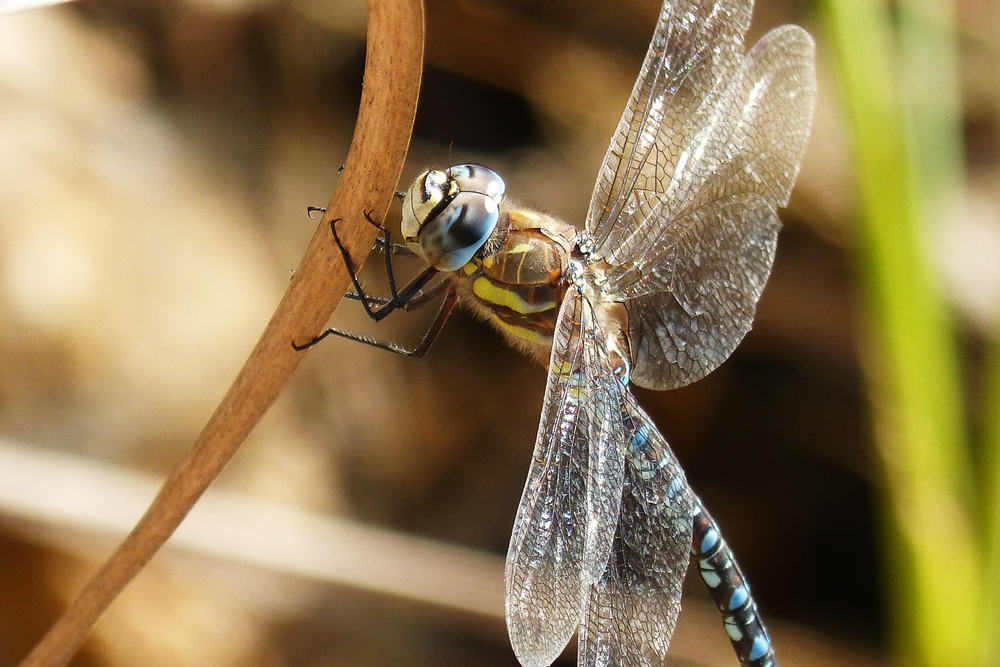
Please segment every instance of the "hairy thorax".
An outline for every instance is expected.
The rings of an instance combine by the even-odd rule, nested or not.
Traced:
[[[481,251],[452,276],[457,282],[462,303],[501,332],[510,344],[534,357],[547,367],[559,309],[569,284],[575,281],[598,311],[597,318],[611,325],[604,330],[611,332],[616,340],[608,342],[611,353],[626,349],[618,334],[626,329],[617,321],[624,318],[625,311],[620,304],[606,303],[594,294],[593,275],[580,273],[583,264],[578,246],[580,234],[576,227],[548,215],[522,208],[504,208],[494,232]],[[613,360],[614,365],[625,364],[626,352],[622,358]]]

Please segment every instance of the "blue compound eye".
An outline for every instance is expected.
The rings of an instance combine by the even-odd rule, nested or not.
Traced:
[[[417,178],[404,197],[402,229],[406,242],[432,266],[442,271],[456,271],[468,262],[482,246],[493,232],[499,219],[499,207],[505,192],[505,183],[495,171],[475,165],[456,165],[444,171],[427,170]]]
[[[446,172],[458,185],[460,190],[464,192],[475,192],[496,200],[499,204],[505,193],[505,181],[494,171],[483,166],[465,164],[450,167]]]
[[[454,271],[466,264],[486,241],[495,228],[499,218],[499,208],[496,200],[477,192],[459,192],[439,215],[425,225],[420,234],[420,245],[428,262],[442,271]]]

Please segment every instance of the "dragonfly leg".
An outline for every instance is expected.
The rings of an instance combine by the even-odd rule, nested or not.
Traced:
[[[416,347],[408,349],[393,343],[384,342],[361,334],[332,328],[328,329],[312,340],[303,345],[293,344],[293,348],[300,352],[318,343],[328,336],[333,335],[362,343],[403,356],[414,358],[422,358],[429,349],[440,333],[445,322],[457,303],[457,291],[454,286],[449,283],[441,283],[441,285],[448,285],[449,289],[434,319]]]
[[[713,517],[708,513],[700,499],[696,499],[693,518],[693,538],[692,553],[698,564],[699,574],[723,617],[723,624],[741,664],[745,667],[778,667],[768,632],[761,619],[745,578]]]
[[[414,254],[408,247],[391,243],[391,234],[366,211],[365,219],[380,230],[379,243],[386,256],[386,269],[392,297],[386,298],[369,295],[362,286],[349,253],[339,237],[336,226],[341,219],[331,219],[331,230],[354,288],[346,297],[360,302],[370,318],[377,323],[396,310],[409,311],[427,304],[447,289],[447,294],[433,321],[416,348],[408,349],[392,343],[382,342],[364,335],[334,328],[328,329],[312,340],[304,344],[291,343],[294,349],[301,351],[311,347],[331,334],[363,343],[408,357],[422,357],[437,337],[444,323],[457,301],[457,292],[449,281],[443,280],[427,290],[422,289],[439,273],[436,268],[428,267],[401,289],[396,285],[391,259],[392,254]],[[310,214],[323,209],[317,207],[309,207]]]
[[[374,248],[384,253],[390,253],[395,256],[414,256],[417,254],[405,244],[391,243],[389,239],[389,231],[379,223],[372,219],[370,211],[365,213],[366,220],[374,226],[381,230],[385,234],[380,234],[376,239]],[[314,213],[325,213],[327,209],[325,207],[307,206],[307,215],[312,219]],[[403,194],[396,191],[395,196],[402,198]]]
[[[339,217],[330,221],[331,230],[348,272],[358,300],[372,320],[378,322],[420,294],[422,289],[437,273],[437,269],[429,267],[419,274],[409,283],[401,289],[396,288],[393,274],[389,275],[392,298],[380,305],[377,301],[372,299],[363,288],[358,277],[352,258],[340,239],[336,227],[337,223],[342,221]],[[391,267],[391,262],[387,262],[387,267]]]
[[[392,256],[397,252],[401,254],[413,255],[414,253],[407,247],[392,243],[390,232],[387,228],[377,221],[372,218],[371,211],[366,211],[364,214],[365,219],[379,230],[379,235],[376,242],[376,248],[380,245],[385,259],[386,271],[391,296],[394,301],[399,299],[392,261]]]
[[[408,312],[415,310],[425,305],[437,297],[449,287],[450,283],[444,280],[439,282],[429,289],[419,291],[410,299],[399,306],[399,309]],[[391,302],[391,298],[367,295],[368,301],[378,305],[383,306]],[[361,297],[352,290],[345,294],[345,298],[356,301],[360,301]]]
[[[345,296],[350,299],[362,302],[363,304],[384,306],[399,298],[392,262],[392,256],[416,256],[415,252],[405,245],[392,243],[389,230],[372,218],[370,210],[364,213],[366,220],[380,231],[373,248],[383,253],[385,257],[387,275],[392,299],[373,296],[358,290],[348,292]],[[408,311],[415,307],[422,305],[429,299],[423,299],[424,293],[420,291],[405,303],[401,303],[398,307]],[[353,265],[347,261],[346,252],[337,235],[336,230],[331,222],[331,228],[338,246],[345,258],[349,270],[353,273]],[[318,211],[326,212],[326,208],[316,207],[309,207],[308,212],[311,218],[312,213]],[[441,290],[435,290],[430,298],[439,294]],[[370,316],[372,308],[366,308]]]

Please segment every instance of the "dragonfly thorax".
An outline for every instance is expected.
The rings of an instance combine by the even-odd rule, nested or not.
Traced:
[[[495,171],[476,165],[457,165],[444,170],[428,170],[419,175],[404,195],[401,228],[406,243],[433,267],[445,272],[455,271],[465,265],[490,237],[496,227],[505,191],[505,183]]]

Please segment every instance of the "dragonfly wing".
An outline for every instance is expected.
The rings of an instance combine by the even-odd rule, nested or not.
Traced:
[[[625,476],[619,522],[609,560],[602,577],[591,585],[587,602],[585,623],[581,626],[579,662],[580,667],[658,667],[663,665],[679,612],[683,582],[691,552],[695,500],[680,466],[663,437],[626,389],[620,395],[624,428],[618,438],[625,452]]]
[[[595,256],[614,262],[614,257],[640,255],[649,239],[649,222],[661,219],[664,208],[677,198],[678,183],[669,195],[666,191],[673,179],[709,173],[719,155],[705,154],[706,129],[715,125],[719,99],[726,89],[730,72],[738,68],[742,57],[743,37],[750,23],[752,0],[682,0],[664,3],[643,66],[607,152],[593,195],[586,228],[595,241]]]
[[[731,119],[723,124],[729,131],[723,151],[725,157],[717,171],[708,175],[691,209],[699,204],[732,193],[756,192],[776,206],[786,206],[797,178],[811,128],[816,95],[815,44],[808,32],[798,26],[784,25],[765,34],[741,60],[741,66],[729,82],[723,114]]]
[[[757,303],[773,264],[780,223],[773,205],[758,194],[744,193],[714,200],[684,215],[678,222],[686,227],[685,233],[675,240],[639,282],[625,289],[622,297],[628,313],[628,331],[634,363],[631,379],[637,385],[655,389],[666,389],[685,385],[702,378],[726,360],[751,327]]]
[[[605,570],[619,516],[623,478],[623,453],[616,438],[621,429],[621,412],[607,408],[622,386],[613,374],[605,347],[604,331],[598,326],[592,306],[575,286],[568,288],[556,325],[541,419],[533,457],[515,521],[506,563],[505,582],[506,619],[515,654],[524,667],[546,667],[558,657],[580,624],[589,587]]]
[[[625,207],[618,228],[633,230],[633,234],[622,237],[623,246],[601,251],[613,268],[608,272],[610,292],[627,304],[634,365],[632,381],[647,388],[664,389],[685,385],[703,377],[727,358],[749,329],[757,303],[772,266],[778,230],[777,206],[786,205],[806,147],[815,99],[815,46],[809,34],[794,25],[771,30],[728,75],[725,90],[712,99],[712,120],[680,158],[686,160],[694,147],[698,156],[684,170],[654,184],[655,197],[644,191],[627,195],[632,201],[659,202],[655,205]]]

